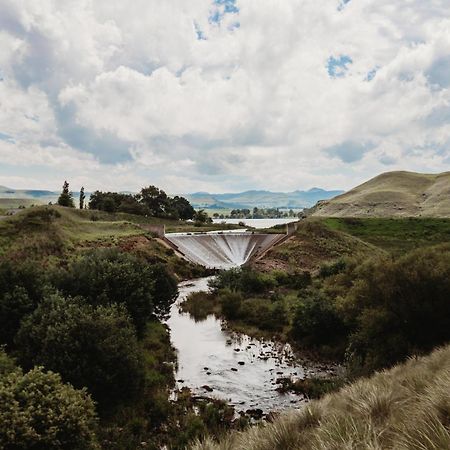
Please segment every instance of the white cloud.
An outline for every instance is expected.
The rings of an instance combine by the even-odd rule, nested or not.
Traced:
[[[36,169],[33,181],[40,180],[45,188],[63,175],[89,186],[136,190],[141,184],[158,183],[170,192],[259,188],[286,190],[318,186],[347,188],[379,172],[392,169],[449,171],[450,113],[450,85],[448,74],[450,55],[450,0],[394,2],[386,0],[349,1],[341,8],[338,0],[289,0],[237,0],[234,7],[214,4],[213,0],[136,0],[127,3],[122,0],[0,0],[0,180]],[[328,74],[327,63],[349,61],[334,78]]]

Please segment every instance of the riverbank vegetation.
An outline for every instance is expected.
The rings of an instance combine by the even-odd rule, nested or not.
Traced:
[[[219,443],[207,440],[194,446],[194,450],[328,450],[355,449],[412,450],[434,450],[450,448],[450,431],[449,427],[450,403],[449,379],[450,367],[450,346],[432,352],[430,356],[412,359],[387,371],[378,373],[370,378],[363,378],[335,393],[327,395],[320,400],[311,402],[301,412],[292,412],[276,419],[271,423],[240,433],[231,434]]]
[[[115,449],[158,448],[184,449],[193,439],[210,434],[217,437],[230,429],[242,429],[247,423],[246,419],[235,418],[234,410],[223,402],[193,397],[187,389],[179,393],[175,402],[168,396],[174,387],[174,370],[176,358],[164,320],[177,294],[177,280],[205,274],[203,269],[180,259],[150,232],[141,227],[142,223],[168,223],[163,219],[143,218],[131,215],[50,206],[27,209],[0,222],[0,448],[92,449]]]

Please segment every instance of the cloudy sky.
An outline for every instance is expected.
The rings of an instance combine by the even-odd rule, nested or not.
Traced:
[[[218,192],[263,189],[287,191],[318,186],[326,188],[348,188],[380,172],[402,169],[426,172],[450,171],[450,0],[31,0],[0,0],[0,184],[17,188],[40,188],[59,189],[65,178],[76,191],[82,184],[88,189],[136,190],[143,185],[156,184],[171,193],[202,191]]]

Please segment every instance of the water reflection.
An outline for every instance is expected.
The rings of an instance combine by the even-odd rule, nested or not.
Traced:
[[[208,290],[208,277],[179,284],[179,296],[177,302],[172,306],[171,315],[167,323],[171,330],[172,343],[178,352],[177,389],[188,386],[195,394],[213,396],[223,399],[236,406],[238,410],[242,410],[258,408],[266,412],[293,407],[300,407],[305,400],[302,396],[288,393],[282,394],[276,391],[277,379],[283,377],[302,378],[318,372],[318,367],[307,367],[296,360],[289,345],[269,341],[254,339],[242,334],[231,333],[223,328],[221,321],[210,315],[205,320],[197,322],[187,313],[182,313],[178,306],[190,293]]]

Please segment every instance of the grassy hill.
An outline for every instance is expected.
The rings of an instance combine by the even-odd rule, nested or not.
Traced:
[[[183,278],[202,274],[204,270],[177,257],[171,249],[140,225],[165,225],[168,231],[206,231],[218,226],[210,225],[198,228],[183,222],[136,216],[122,213],[112,214],[99,211],[82,210],[53,206],[38,206],[25,209],[12,216],[4,216],[0,222],[0,259],[16,260],[31,259],[46,265],[60,262],[77,255],[81,252],[98,247],[118,247],[125,251],[141,255],[150,262],[159,262],[167,264],[172,271]]]
[[[425,174],[401,171],[403,172],[390,172],[384,173],[339,196],[327,201],[321,202],[313,209],[312,215],[324,217],[450,217],[450,171],[438,174]]]
[[[435,351],[429,356],[410,360],[387,371],[377,373],[369,379],[362,379],[343,388],[337,393],[327,395],[319,401],[314,401],[299,412],[293,412],[275,419],[272,423],[251,429],[245,432],[228,435],[222,442],[218,443],[208,440],[193,446],[194,450],[365,450],[441,450],[450,448],[450,346]]]
[[[259,260],[253,263],[254,267],[263,271],[267,271],[275,269],[290,270],[297,269],[315,271],[323,264],[348,256],[370,257],[379,254],[388,253],[396,256],[417,248],[450,242],[450,219],[442,218],[331,218],[311,217],[300,222],[297,232],[283,243],[273,248]]]

